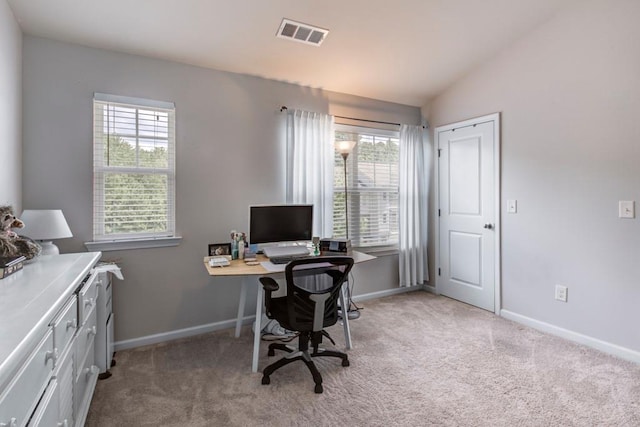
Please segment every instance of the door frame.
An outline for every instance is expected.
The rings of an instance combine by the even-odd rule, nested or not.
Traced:
[[[435,206],[433,214],[436,219],[435,236],[436,249],[435,252],[436,270],[440,268],[440,220],[438,213],[440,198],[440,164],[438,158],[439,137],[440,133],[481,123],[493,121],[494,125],[494,170],[493,172],[494,180],[495,225],[494,230],[495,234],[494,257],[495,280],[494,287],[494,313],[500,316],[501,304],[501,193],[501,183],[500,179],[501,165],[500,149],[501,143],[501,131],[500,112],[495,113],[437,127],[434,130],[434,159],[436,159],[435,170]],[[436,293],[440,295],[441,283],[441,276],[436,272]]]

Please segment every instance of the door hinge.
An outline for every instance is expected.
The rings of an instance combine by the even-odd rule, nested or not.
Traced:
[[[439,218],[441,215],[441,211],[442,210],[438,209],[438,214]]]
[[[438,276],[441,276],[441,270],[442,269],[438,268]]]
[[[441,155],[441,149],[438,149],[438,157],[442,156]]]

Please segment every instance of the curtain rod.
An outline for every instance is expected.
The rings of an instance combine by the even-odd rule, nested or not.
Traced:
[[[392,125],[397,126],[401,126],[401,124],[397,123],[381,121],[365,119],[364,119],[342,116],[335,115],[334,117],[344,119],[358,121],[374,123]],[[281,106],[280,111],[281,112],[288,110],[288,107],[284,106]],[[422,126],[423,130],[426,126]]]

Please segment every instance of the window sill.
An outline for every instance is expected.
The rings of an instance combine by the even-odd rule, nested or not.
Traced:
[[[112,240],[85,242],[85,247],[90,251],[103,251],[101,252],[111,251],[137,249],[143,249],[164,247],[177,246],[181,243],[182,237],[178,236],[166,237],[122,240]]]
[[[388,247],[365,247],[353,248],[354,250],[378,257],[395,255],[399,255],[399,249],[396,247],[392,247],[386,246]]]

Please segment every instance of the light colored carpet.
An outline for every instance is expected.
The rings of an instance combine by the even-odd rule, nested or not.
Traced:
[[[250,373],[252,335],[249,327],[244,328],[241,338],[235,340],[232,329],[158,345],[118,352],[112,378],[98,382],[87,421],[87,426],[343,426],[640,426],[640,366],[520,325],[487,312],[444,297],[419,291],[367,302],[361,318],[351,323],[355,349],[348,351],[351,367],[341,367],[339,359],[315,360],[324,379],[324,394],[314,394],[312,377],[301,361],[273,373],[270,385],[261,385],[261,373]],[[266,356],[267,343],[262,342],[259,370],[275,359]],[[341,326],[329,330],[340,348],[344,348]]]

